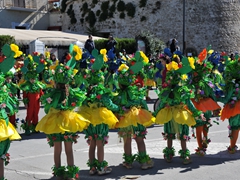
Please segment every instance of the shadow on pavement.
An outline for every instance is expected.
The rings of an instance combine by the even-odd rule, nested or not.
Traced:
[[[23,132],[21,135],[20,133],[21,139],[22,137],[21,141],[25,140],[34,139],[41,139],[46,138],[46,134],[42,133],[33,133],[29,135],[25,135]]]

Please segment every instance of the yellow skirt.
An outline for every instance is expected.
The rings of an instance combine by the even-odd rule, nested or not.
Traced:
[[[59,110],[52,108],[48,111],[50,112],[42,118],[39,122],[36,127],[36,131],[40,131],[45,133],[46,134],[62,133],[63,134],[66,132],[80,132],[87,128],[89,124],[89,121],[87,120],[79,114],[73,111],[69,110]]]
[[[119,123],[117,123],[116,128],[122,128],[127,127],[133,125],[133,126],[137,126],[137,124],[140,124],[146,127],[151,126],[155,121],[155,117],[152,116],[152,113],[144,109],[133,107],[132,107],[129,112],[128,112],[122,116],[119,117]]]
[[[174,106],[166,107],[162,109],[158,112],[158,113],[156,117],[156,124],[164,124],[168,122],[173,119],[173,120],[179,124],[185,125],[192,126],[196,124],[196,122],[191,112],[182,105],[178,105]]]
[[[107,109],[108,108],[102,107],[91,107],[93,108],[86,106],[81,106],[80,108],[79,106],[79,111],[78,111],[85,119],[89,120],[92,125],[95,126],[103,123],[108,125],[110,129],[116,128],[115,127],[115,126],[118,121],[117,117],[114,115],[112,111]]]
[[[7,139],[13,140],[17,140],[21,139],[20,135],[19,134],[16,130],[14,126],[9,122],[8,125],[8,127],[5,120],[1,119],[0,120],[0,142],[3,141],[5,141]]]
[[[156,82],[154,80],[150,79],[146,79],[144,82],[144,86],[156,87]]]

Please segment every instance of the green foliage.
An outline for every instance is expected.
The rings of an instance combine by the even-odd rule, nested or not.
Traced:
[[[94,36],[100,36],[100,32],[99,34],[100,31],[95,27],[87,27],[86,29],[86,33],[89,34],[90,34]]]
[[[101,14],[101,10],[97,10],[96,12],[96,16],[99,16]]]
[[[134,17],[136,10],[134,5],[130,2],[126,4],[126,7],[127,15],[131,17]]]
[[[95,25],[96,21],[96,17],[94,12],[92,11],[90,11],[88,15],[88,20],[90,27],[93,27]]]
[[[108,17],[108,12],[106,11],[104,12],[102,12],[99,17],[99,21],[101,22],[106,20]]]
[[[67,11],[68,16],[69,14],[71,24],[75,24],[77,21],[76,17],[75,19],[75,14],[73,8],[73,6],[72,3]]]
[[[3,44],[10,44],[15,43],[15,38],[13,36],[7,35],[0,35],[0,48],[1,48],[5,45]],[[1,49],[0,50],[1,52]]]
[[[154,55],[155,55],[157,51],[163,51],[164,46],[165,48],[165,43],[154,35],[152,32],[148,31],[142,31],[136,38],[136,39],[140,39],[144,41],[145,43],[146,50],[146,54],[150,54],[150,53]]]
[[[109,9],[110,12],[114,13],[116,9],[115,4],[112,4]]]
[[[140,20],[142,23],[142,21],[146,21],[146,17],[144,16],[142,16]]]
[[[119,16],[120,19],[124,19],[125,17],[125,13],[123,12],[121,12]]]
[[[139,5],[140,8],[142,8],[146,6],[147,2],[147,0],[140,0]]]
[[[98,2],[98,0],[92,0],[92,4],[97,4]]]
[[[136,50],[136,43],[135,39],[131,38],[126,38],[118,39],[120,38],[115,38],[115,39],[117,42],[116,49],[116,53],[120,52],[123,50],[121,49],[126,49],[127,53],[129,53],[130,54],[135,52]],[[100,50],[101,49],[105,48],[105,46],[108,40],[106,39],[99,39],[94,41],[96,49]]]
[[[88,3],[86,1],[82,6],[82,8],[83,12],[87,12],[88,10]]]
[[[106,2],[102,2],[101,6],[101,10],[104,11],[108,11],[109,7],[109,1],[104,1]]]
[[[121,12],[125,10],[125,2],[121,0],[120,0],[117,5],[117,10]]]
[[[61,5],[61,10],[60,8],[61,13],[64,13],[66,9],[67,5],[67,3],[66,5],[67,0],[62,0]]]

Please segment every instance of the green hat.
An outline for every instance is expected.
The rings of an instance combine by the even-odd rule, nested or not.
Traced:
[[[65,66],[61,64],[57,66],[55,70],[53,78],[56,83],[68,84],[68,83],[72,82],[73,78],[73,72],[70,68],[69,66]]]

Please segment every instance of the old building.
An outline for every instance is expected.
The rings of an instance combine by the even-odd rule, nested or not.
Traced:
[[[240,50],[240,1],[236,0],[158,0],[107,0],[62,0],[64,4],[64,9],[62,29],[67,30],[84,33],[87,33],[91,28],[99,31],[102,35],[106,35],[110,33],[117,37],[134,37],[142,31],[149,31],[165,42],[174,37],[178,39],[181,50],[185,41],[186,52],[194,52],[199,53],[205,46],[212,45],[213,49],[220,51],[233,52]]]

